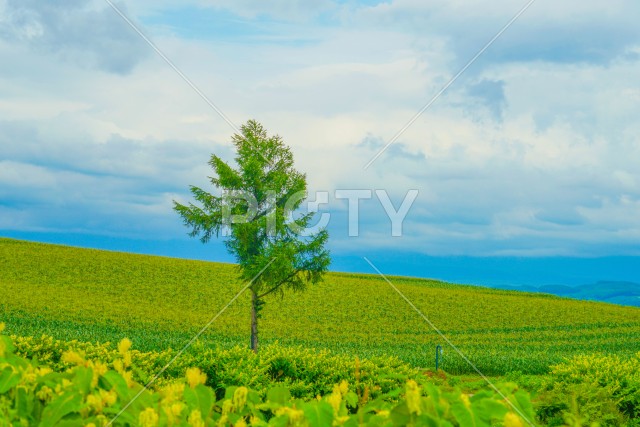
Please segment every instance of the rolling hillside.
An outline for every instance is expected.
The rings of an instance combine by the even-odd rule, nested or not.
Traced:
[[[136,348],[147,349],[179,348],[209,321],[243,286],[237,281],[235,265],[99,251],[5,239],[0,239],[0,322],[7,322],[7,332],[19,335],[49,334],[57,338],[86,341],[115,342],[125,336],[132,339]],[[389,277],[391,281],[485,374],[499,374],[510,371],[545,373],[549,365],[576,354],[598,352],[628,355],[640,351],[640,309],[603,303],[579,301],[547,295],[466,286],[413,278]],[[262,343],[298,344],[368,357],[392,353],[417,367],[432,367],[435,345],[442,344],[445,348],[444,368],[451,372],[470,372],[470,368],[379,276],[331,273],[323,283],[301,294],[269,299],[261,323]],[[205,344],[223,347],[248,343],[249,307],[248,295],[243,295],[213,323],[203,338]]]

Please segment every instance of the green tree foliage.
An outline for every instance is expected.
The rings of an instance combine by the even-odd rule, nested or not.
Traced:
[[[294,161],[292,153],[279,136],[269,136],[263,126],[250,119],[232,139],[236,152],[237,170],[214,154],[209,163],[216,174],[209,180],[216,189],[223,191],[221,195],[214,195],[198,187],[191,186],[191,191],[197,203],[181,204],[174,201],[174,208],[184,220],[185,225],[191,228],[190,236],[199,236],[204,244],[213,237],[226,236],[225,244],[230,253],[234,255],[239,265],[242,279],[251,283],[251,349],[258,351],[258,318],[266,296],[272,294],[283,295],[286,290],[301,291],[309,284],[314,284],[321,280],[330,263],[329,251],[324,248],[329,235],[325,229],[304,238],[298,231],[309,227],[314,216],[311,212],[287,223],[293,212],[299,208],[307,193],[306,175],[294,169]]]

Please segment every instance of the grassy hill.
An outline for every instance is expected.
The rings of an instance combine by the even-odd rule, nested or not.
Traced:
[[[4,239],[0,239],[0,322],[6,322],[9,334],[26,335],[50,334],[56,338],[115,342],[126,336],[132,339],[136,348],[152,350],[181,347],[224,306],[243,286],[236,278],[237,273],[234,265],[100,251]],[[549,365],[576,354],[599,352],[629,355],[640,351],[640,309],[603,303],[579,301],[547,295],[456,285],[436,281],[401,277],[389,277],[391,281],[482,371],[489,375],[515,371],[545,373]],[[332,273],[320,284],[303,293],[268,300],[261,323],[262,343],[274,342],[333,350],[363,357],[392,354],[415,366],[432,368],[436,344],[445,346],[444,369],[455,373],[470,372],[470,368],[379,276]],[[223,347],[248,343],[249,294],[241,297],[213,323],[202,339],[205,344]]]

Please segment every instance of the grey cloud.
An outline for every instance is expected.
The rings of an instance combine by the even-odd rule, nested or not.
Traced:
[[[600,3],[581,2],[577,0],[553,3],[536,2],[501,35],[467,72],[472,74],[498,63],[511,62],[545,61],[559,63],[606,63],[622,55],[627,55],[629,47],[637,46],[640,41],[640,29],[635,18],[640,12],[640,5],[632,0],[612,1],[604,9]],[[460,67],[475,55],[518,11],[526,2],[520,4],[508,1],[466,3],[454,1],[448,2],[418,2],[401,0],[390,3],[361,8],[354,21],[361,25],[383,25],[418,34],[422,37],[426,35],[446,38],[455,55],[456,67]]]
[[[0,21],[0,37],[13,43],[23,43],[38,52],[46,54],[54,54],[61,58],[87,67],[101,69],[112,73],[127,74],[143,59],[151,53],[150,49],[140,37],[107,5],[86,0],[68,0],[55,2],[32,0],[7,0],[2,11],[0,4],[0,12],[5,16]],[[126,11],[123,4],[118,3],[118,7]]]
[[[224,157],[230,157],[230,146],[212,143],[210,147],[188,141],[172,140],[161,141],[149,140],[144,141],[125,138],[119,135],[112,135],[107,141],[97,142],[80,130],[61,137],[52,138],[41,130],[38,122],[24,121],[0,121],[0,158],[8,161],[23,162],[51,169],[97,176],[111,176],[146,181],[157,188],[161,187],[166,191],[178,191],[186,187],[182,177],[192,177],[193,164],[205,166],[212,152]]]
[[[103,142],[96,141],[78,131],[70,131],[67,136],[52,137],[42,132],[43,124],[35,121],[0,121],[0,228],[19,230],[43,230],[103,233],[132,237],[155,236],[175,236],[183,234],[179,219],[172,213],[171,200],[187,193],[189,185],[207,185],[206,177],[210,170],[206,163],[212,152],[229,158],[231,148],[213,143],[209,146],[185,141],[168,141],[134,140],[115,135]]]
[[[481,79],[481,80],[468,86],[467,91],[471,97],[479,99],[489,110],[496,120],[501,120],[506,103],[504,91],[504,82],[487,79]]]
[[[551,208],[545,209],[535,215],[538,220],[562,226],[573,226],[580,225],[585,223],[585,218],[574,208],[561,207],[555,210]]]
[[[572,25],[560,22],[529,21],[524,17],[518,22],[486,51],[479,63],[484,65],[505,62],[520,62],[543,61],[557,63],[583,63],[606,64],[626,53],[628,48],[640,42],[640,32],[634,24],[606,23],[582,22]],[[451,42],[463,61],[472,57],[493,35],[489,30],[482,36],[470,37],[462,27],[460,33],[452,35]],[[492,31],[498,32],[499,26]]]
[[[268,2],[264,2],[259,0],[200,0],[200,3],[205,6],[228,9],[242,16],[249,17],[268,16],[280,19],[295,21],[304,21],[332,9],[334,4],[329,0],[318,0],[311,2],[303,0],[277,0]]]
[[[423,161],[426,159],[423,153],[409,151],[405,145],[401,142],[396,141],[385,149],[384,155],[394,158],[401,158],[405,160],[409,160],[414,163]],[[375,136],[371,134],[367,134],[356,146],[356,149],[367,149],[372,157],[374,155],[386,146],[388,142],[380,137]]]

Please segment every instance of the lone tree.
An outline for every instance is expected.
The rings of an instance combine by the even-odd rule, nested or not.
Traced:
[[[327,231],[323,229],[314,234],[303,237],[299,231],[308,228],[314,213],[307,213],[294,220],[289,219],[307,196],[306,175],[294,169],[293,155],[280,136],[269,136],[261,124],[250,119],[232,139],[235,146],[237,170],[213,154],[209,162],[216,175],[209,178],[213,186],[222,191],[220,197],[192,185],[190,189],[199,206],[192,203],[184,205],[174,201],[174,208],[191,230],[190,235],[206,243],[214,236],[219,237],[222,231],[228,251],[234,255],[239,265],[241,280],[250,281],[251,303],[251,347],[254,352],[258,352],[258,320],[267,295],[274,294],[284,295],[285,291],[303,291],[308,284],[315,284],[321,280],[330,263],[329,251],[325,247],[328,237]]]

